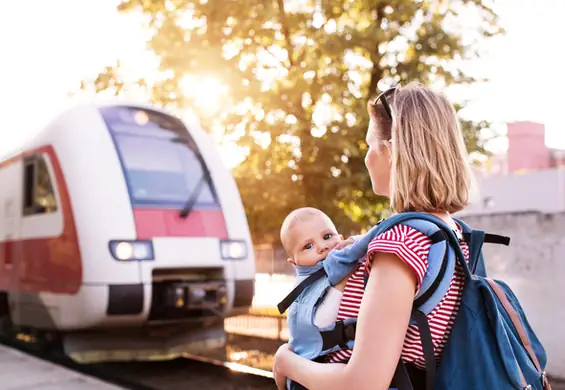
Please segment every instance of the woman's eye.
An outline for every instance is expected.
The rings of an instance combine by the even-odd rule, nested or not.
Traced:
[[[312,244],[310,243],[308,244],[306,244],[303,249],[306,250],[310,249],[312,248]]]
[[[323,236],[324,240],[329,240],[332,236],[332,234],[330,233],[328,233]]]

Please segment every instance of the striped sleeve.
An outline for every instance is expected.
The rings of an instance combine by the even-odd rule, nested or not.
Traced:
[[[431,245],[431,241],[427,236],[412,228],[404,225],[397,225],[376,237],[369,245],[367,253],[367,270],[369,273],[372,260],[376,252],[392,253],[396,255],[409,266],[416,275],[417,279],[417,291],[419,291],[423,279],[428,267],[427,256]]]

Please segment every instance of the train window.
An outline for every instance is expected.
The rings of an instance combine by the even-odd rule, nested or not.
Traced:
[[[57,204],[56,199],[47,165],[44,159],[40,156],[31,156],[24,159],[24,164],[23,215],[33,215],[53,212],[57,210]]]
[[[114,139],[122,164],[133,204],[172,207],[183,207],[191,197],[196,196],[196,206],[217,208],[219,206],[213,182],[207,178],[207,169],[201,162],[200,151],[181,120],[169,115],[151,110],[124,106],[100,108],[100,111]]]
[[[135,136],[123,134],[116,134],[115,137],[125,170],[126,176],[134,204],[166,204],[181,207],[190,197],[193,191],[198,190],[198,195],[195,203],[200,206],[217,206],[217,201],[211,183],[207,182],[203,177],[205,173],[195,153],[185,144],[173,142],[169,139],[161,139],[154,137]]]
[[[123,106],[109,107],[101,108],[100,111],[108,126],[117,132],[131,126],[136,128],[135,132],[147,132],[153,129],[158,129],[162,132],[171,133],[178,136],[184,136],[187,130],[181,120],[173,116],[152,110]]]

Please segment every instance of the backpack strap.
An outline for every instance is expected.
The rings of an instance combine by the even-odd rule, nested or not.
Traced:
[[[482,269],[486,275],[484,268],[484,261],[482,257],[482,246],[485,242],[498,244],[509,245],[510,238],[503,236],[492,234],[485,234],[484,231],[472,229],[460,220],[456,220],[464,230],[463,239],[468,243],[470,252],[469,257],[470,267],[467,267],[461,248],[458,244],[456,236],[453,231],[446,231],[449,227],[442,221],[438,219],[437,226],[449,237],[448,241],[450,245],[446,250],[446,257],[457,257],[462,264],[466,272],[467,277],[475,272],[478,265],[482,265]],[[416,321],[420,335],[426,366],[426,390],[433,390],[435,382],[436,367],[435,354],[432,336],[426,314],[420,311],[416,305],[412,313],[412,318]],[[406,378],[399,383],[405,383],[406,379],[410,379],[406,370],[407,369],[399,370],[399,367],[404,365],[401,358],[394,376],[406,376]],[[398,387],[401,390],[412,390],[412,386],[410,382],[410,386]],[[440,277],[438,274],[438,278],[434,282],[435,285]],[[453,272],[448,277],[453,278]]]
[[[322,267],[307,277],[292,290],[277,306],[280,314],[283,314],[305,289],[313,283],[326,275],[325,269]]]
[[[460,219],[454,217],[454,220],[463,228],[463,237],[469,247],[469,267],[472,273],[481,276],[486,277],[487,275],[483,257],[482,254],[482,249],[483,243],[499,244],[508,246],[510,243],[510,237],[487,233],[481,230],[471,228],[470,226]]]
[[[488,243],[499,244],[508,246],[511,240],[510,237],[495,234],[485,233],[479,230],[474,230],[470,233],[463,233],[463,238],[464,236],[465,241],[469,243],[473,238],[473,233],[477,232],[481,232],[483,237],[482,240],[484,243]]]
[[[401,359],[400,359],[396,368],[392,381],[393,386],[398,390],[414,390],[411,380],[405,365],[404,364]]]
[[[436,369],[435,350],[434,352],[433,340],[427,317],[424,313],[418,310],[413,310],[412,315],[416,322],[420,333],[423,352],[426,365],[426,390],[433,390],[435,381]],[[403,388],[398,390],[404,390]],[[400,361],[402,363],[401,358]]]

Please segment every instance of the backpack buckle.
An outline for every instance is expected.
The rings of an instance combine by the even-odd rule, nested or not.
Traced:
[[[551,390],[551,386],[550,384],[545,370],[544,370],[541,375],[541,379],[543,388],[543,390]]]

